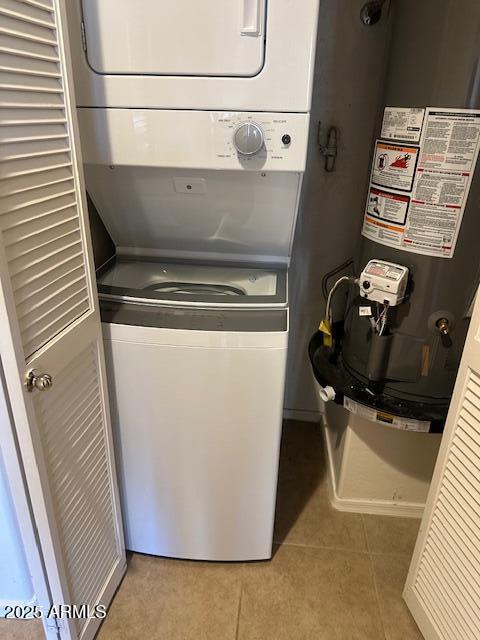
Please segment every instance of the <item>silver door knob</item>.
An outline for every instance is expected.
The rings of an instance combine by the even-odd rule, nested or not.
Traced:
[[[33,369],[27,372],[25,380],[25,385],[28,392],[31,392],[35,389],[42,391],[48,390],[53,384],[53,380],[52,376],[46,373],[41,374],[37,374],[35,370]]]

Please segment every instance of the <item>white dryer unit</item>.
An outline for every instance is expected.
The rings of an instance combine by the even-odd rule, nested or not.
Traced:
[[[80,106],[214,110],[234,110],[306,112],[310,107],[319,0],[108,0],[71,0],[68,4],[70,33],[76,78],[77,102]]]

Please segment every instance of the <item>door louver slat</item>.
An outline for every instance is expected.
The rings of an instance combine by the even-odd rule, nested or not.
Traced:
[[[42,290],[42,295],[41,299],[36,301],[30,297],[27,302],[24,302],[17,306],[19,322],[20,321],[25,318],[29,313],[43,304],[44,300],[43,295],[45,295],[45,290]],[[62,283],[60,278],[55,288],[52,287],[45,299],[49,301],[54,299],[59,296],[64,294],[64,292],[68,290],[72,283],[80,283],[82,279],[81,273],[78,278],[74,279],[69,278],[70,274],[69,272],[66,277],[68,280],[67,284],[61,287]]]
[[[66,181],[71,181],[72,179],[71,173],[65,168],[55,169],[49,171],[45,171],[33,185],[30,177],[21,177],[8,180],[0,181],[0,195],[2,199],[8,196],[14,196],[21,193],[29,192]]]
[[[22,226],[38,221],[39,223],[48,216],[56,215],[67,210],[71,210],[76,211],[76,203],[74,197],[62,194],[55,196],[55,200],[50,199],[46,199],[42,202],[37,203],[33,208],[28,208],[33,205],[27,204],[23,207],[20,206],[2,217],[1,222],[3,222],[2,227],[5,233],[18,227],[21,233],[25,232]]]
[[[436,621],[440,637],[450,640],[469,640],[480,637],[480,606],[475,596],[479,589],[480,559],[480,528],[478,524],[478,515],[480,511],[480,483],[475,473],[480,467],[480,376],[470,369],[467,377],[461,406],[456,420],[455,429],[431,522],[413,584],[416,596],[431,618]]]
[[[41,26],[54,27],[53,18],[51,14],[39,9],[33,5],[29,5],[25,2],[20,5],[14,0],[4,0],[0,8],[0,14],[16,18],[20,20],[25,20],[33,24],[37,24]]]
[[[15,283],[14,290],[19,304],[26,302],[30,297],[36,294],[40,296],[44,292],[48,290],[59,283],[62,278],[68,277],[68,275],[79,269],[83,272],[83,260],[81,252],[77,252],[70,256],[68,256],[60,262],[55,262],[51,265],[47,265],[45,271],[39,273],[35,273],[31,279],[25,278],[25,274],[22,274],[22,278],[17,278]]]
[[[25,39],[25,40],[19,42],[18,36],[11,36],[4,34],[0,34],[0,52],[25,58],[29,58],[33,61],[38,60],[59,63],[60,59],[57,54],[54,45],[49,45]]]
[[[61,138],[67,138],[68,135],[64,127],[58,124],[44,125],[41,135],[37,128],[38,127],[25,125],[22,126],[0,127],[0,141],[6,144],[24,142],[32,142],[42,140]]]
[[[4,107],[2,113],[2,119],[1,126],[6,127],[20,125],[42,124],[51,123],[67,123],[63,110],[59,109],[53,110],[45,110],[23,109],[21,113],[22,117],[20,120],[19,113],[17,110]]]
[[[66,223],[76,219],[75,213],[70,206],[69,209],[71,215],[65,214],[65,209],[51,212],[42,216],[42,224],[46,224],[43,230],[37,218],[35,221],[36,225],[24,229],[22,225],[5,231],[6,246],[9,246],[18,242],[27,242],[31,239],[46,231],[52,230]],[[78,223],[75,227],[78,228]]]
[[[53,4],[53,0],[22,0],[22,4],[25,4],[30,5],[33,7],[37,7],[48,12],[53,13],[54,11]]]
[[[53,2],[46,0],[0,0],[0,158],[2,174],[0,224],[19,317],[25,357],[31,356],[58,333],[92,307],[81,253],[82,233],[78,214],[76,174],[72,163],[66,98],[64,93]],[[26,303],[30,298],[32,302],[30,309]]]
[[[42,157],[40,158],[29,158],[27,159],[9,163],[9,168],[8,172],[4,172],[4,178],[13,178],[18,176],[22,176],[42,173],[54,169],[65,167],[71,167],[70,153],[65,153],[60,156],[57,155],[52,157],[51,159]]]
[[[32,329],[28,329],[22,332],[22,338],[27,350],[33,353],[35,349],[36,344],[46,344],[51,334],[56,335],[64,328],[72,323],[80,316],[88,301],[87,297],[82,297],[76,302],[75,306],[65,309],[65,305],[60,306],[56,311],[55,317],[51,314],[47,315],[45,321],[46,326],[43,328],[36,327]]]

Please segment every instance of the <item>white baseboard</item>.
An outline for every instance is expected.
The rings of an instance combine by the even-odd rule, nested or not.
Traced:
[[[424,504],[375,500],[346,499],[340,498],[332,491],[330,498],[331,503],[334,508],[340,511],[368,514],[416,518],[422,518],[424,510]]]
[[[27,601],[21,600],[17,600],[13,601],[9,600],[0,600],[0,618],[5,618],[6,614],[8,613],[6,609],[8,607],[22,607],[22,609],[26,607],[33,607],[38,604],[37,600],[34,598]],[[29,619],[33,617],[32,615],[28,615],[23,619]],[[20,620],[24,618],[18,618]]]
[[[339,511],[379,515],[418,518],[422,518],[425,505],[422,503],[418,503],[373,499],[342,498],[337,495],[335,475],[333,465],[333,457],[331,449],[331,445],[326,430],[328,428],[323,420],[322,431],[326,450],[327,462],[327,483],[329,498],[333,507]]]
[[[285,408],[283,411],[283,415],[284,419],[288,419],[309,422],[319,422],[321,418],[321,414],[319,412],[315,411],[288,409]]]

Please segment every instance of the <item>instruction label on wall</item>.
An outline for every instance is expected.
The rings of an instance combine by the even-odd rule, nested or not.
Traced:
[[[392,144],[380,139],[376,143],[370,185],[362,233],[367,237],[381,244],[416,253],[449,258],[453,256],[480,147],[480,110],[452,110],[429,107],[422,116],[420,146]],[[405,135],[404,125],[394,126],[395,117],[399,123],[414,117],[404,114],[401,118],[394,113],[384,117],[383,137]],[[386,112],[395,110],[387,107]]]
[[[344,408],[351,413],[359,416],[371,421],[380,423],[400,430],[420,432],[430,432],[431,421],[423,421],[396,416],[387,412],[374,409],[361,404],[347,397],[344,397]]]

